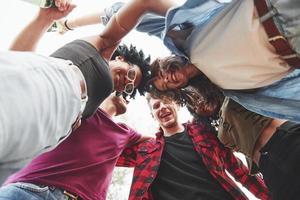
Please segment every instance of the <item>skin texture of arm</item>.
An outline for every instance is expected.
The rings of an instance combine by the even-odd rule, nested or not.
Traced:
[[[10,48],[10,50],[21,51],[33,51],[35,50],[37,45],[42,37],[55,20],[58,20],[68,15],[76,6],[73,3],[72,5],[70,0],[56,0],[56,4],[57,8],[40,9],[39,13],[36,16],[20,33],[16,38],[12,44]]]
[[[67,19],[67,24],[68,28],[73,29],[78,28],[84,26],[98,24],[102,23],[101,16],[103,15],[103,11],[99,12],[93,13],[76,18]],[[65,22],[64,20],[63,24]]]
[[[170,0],[132,0],[127,4],[122,7],[119,12],[112,17],[102,33],[100,35],[96,36],[89,37],[84,39],[95,47],[101,54],[105,59],[109,60],[111,55],[116,47],[120,42],[120,40],[134,28],[142,15],[148,12],[152,12],[161,15],[165,15],[168,9],[176,5],[174,1]]]

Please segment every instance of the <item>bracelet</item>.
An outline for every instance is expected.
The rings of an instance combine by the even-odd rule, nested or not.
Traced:
[[[64,26],[69,30],[71,31],[75,29],[70,28],[67,24],[67,20],[64,21]]]

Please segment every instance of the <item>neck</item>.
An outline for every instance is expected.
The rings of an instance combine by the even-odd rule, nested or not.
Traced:
[[[189,77],[189,79],[193,78],[201,74],[201,72],[195,65],[191,64],[187,64],[187,66],[185,66],[185,69],[187,77]]]
[[[183,132],[184,130],[184,126],[181,124],[177,124],[176,126],[165,128],[166,127],[162,127],[164,134],[164,136],[168,137],[169,136],[175,135],[177,133]]]

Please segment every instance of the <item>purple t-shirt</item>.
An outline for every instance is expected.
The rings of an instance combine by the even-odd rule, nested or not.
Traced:
[[[81,198],[91,200],[105,200],[108,187],[110,183],[114,166],[123,149],[128,145],[136,142],[142,136],[123,124],[116,124],[111,119],[104,111],[98,109],[95,115],[83,121],[81,126],[76,130],[66,139],[54,149],[48,152],[42,154],[37,157],[23,169],[15,174],[9,177],[5,184],[17,182],[25,182],[50,186],[54,186],[58,188],[63,189],[80,196]]]

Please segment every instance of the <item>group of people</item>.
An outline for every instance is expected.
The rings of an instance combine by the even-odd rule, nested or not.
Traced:
[[[300,184],[298,180],[300,128],[300,89],[299,85],[300,73],[300,3],[296,0],[234,0],[227,2],[212,0],[188,0],[182,5],[177,5],[175,0],[132,0],[127,3],[116,3],[100,12],[76,19],[64,19],[75,7],[70,0],[55,0],[55,7],[40,10],[36,16],[15,39],[9,51],[0,53],[1,90],[7,94],[0,97],[0,142],[0,166],[8,166],[26,159],[31,160],[28,164],[5,180],[0,190],[0,199],[45,199],[49,200],[72,199],[105,200],[114,166],[134,167],[129,199],[171,200],[247,199],[232,177],[259,199],[292,200],[298,198]],[[126,112],[126,102],[138,92],[146,97],[153,118],[158,121],[160,128],[155,138],[148,138],[124,124],[114,122],[112,117]],[[55,20],[63,33],[92,23],[102,23],[106,26],[100,34],[76,40],[65,45],[49,56],[42,56],[33,52],[39,41]],[[150,57],[133,46],[120,45],[120,40],[134,28],[160,38],[173,54],[150,62]],[[186,106],[193,117],[193,122],[179,122],[177,111],[180,106]],[[241,152],[247,157],[248,168],[232,153]]]

